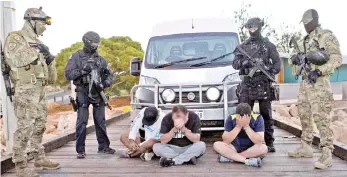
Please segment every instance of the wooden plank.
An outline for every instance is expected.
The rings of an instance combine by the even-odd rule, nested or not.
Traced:
[[[45,148],[45,152],[47,153],[52,151],[53,150],[61,147],[67,143],[71,141],[75,140],[75,130],[69,130],[64,134],[56,137],[52,139],[48,142],[42,143]],[[14,168],[14,163],[12,162],[12,158],[10,154],[6,159],[1,158],[1,174],[2,174],[11,169]],[[130,115],[129,111],[128,113],[124,113],[110,118],[106,120],[106,124],[109,125],[117,121],[121,120],[130,116]],[[91,132],[95,131],[95,125],[89,125],[87,128],[87,134],[91,133]],[[29,161],[33,159],[31,152],[29,152],[27,157]]]
[[[170,177],[177,176],[210,176],[214,177],[225,176],[255,176],[259,177],[278,176],[290,176],[288,177],[309,176],[321,177],[330,176],[347,176],[347,164],[337,157],[333,157],[333,166],[325,170],[317,170],[313,168],[314,161],[318,159],[321,151],[314,147],[314,158],[289,158],[286,151],[297,148],[300,142],[300,138],[282,138],[293,136],[285,131],[276,128],[275,133],[275,144],[277,151],[276,153],[269,153],[263,160],[263,164],[262,168],[249,167],[239,163],[222,164],[217,162],[217,156],[212,147],[214,138],[215,140],[221,137],[212,137],[207,136],[202,138],[209,140],[207,144],[207,150],[203,157],[200,158],[197,165],[186,165],[164,168],[159,166],[158,157],[149,162],[144,162],[138,159],[121,159],[114,155],[97,154],[97,141],[94,133],[87,136],[86,145],[86,159],[76,159],[75,142],[70,142],[61,147],[50,152],[46,155],[51,159],[61,163],[62,169],[51,171],[43,171],[39,173],[43,176],[71,176],[75,177],[86,176],[131,176],[129,177],[156,176]],[[129,127],[130,119],[124,119],[108,126],[108,134],[111,140],[111,147],[116,148],[125,148],[119,141],[120,133],[125,132]],[[2,176],[15,176],[14,170],[12,170]],[[33,161],[28,165],[33,167]]]
[[[288,123],[281,120],[279,120],[275,119],[275,125],[298,137],[300,137],[302,132],[302,131],[301,127],[297,126],[298,125]],[[334,141],[334,149],[333,154],[338,157],[344,160],[347,160],[347,145],[346,145],[342,143]],[[315,145],[319,145],[320,142],[320,138],[318,134],[314,134],[313,144]]]

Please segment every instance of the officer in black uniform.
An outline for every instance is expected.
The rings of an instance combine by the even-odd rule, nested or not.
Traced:
[[[266,70],[269,75],[273,76],[280,72],[281,68],[281,61],[275,45],[261,35],[261,30],[265,23],[259,18],[250,18],[244,26],[249,30],[250,38],[248,39],[238,46],[240,49],[236,48],[234,52],[235,58],[232,65],[234,69],[239,70],[239,74],[244,76],[243,80],[238,89],[239,101],[241,103],[248,103],[253,108],[256,99],[259,103],[260,114],[263,116],[265,125],[265,141],[268,148],[269,152],[275,152],[275,148],[273,144],[274,140],[273,131],[274,121],[272,117],[271,101],[274,99],[272,86],[270,78],[258,69],[252,77],[247,76],[252,69],[254,69],[255,65],[246,55],[263,62]]]
[[[85,158],[85,152],[86,126],[87,125],[89,114],[88,108],[91,103],[93,106],[93,116],[98,144],[99,144],[98,151],[100,153],[114,154],[115,150],[109,147],[110,142],[106,132],[105,109],[105,104],[99,95],[97,90],[109,87],[114,83],[114,75],[110,69],[105,59],[98,54],[97,50],[100,43],[100,36],[96,32],[90,31],[83,35],[84,48],[72,54],[69,59],[65,69],[65,76],[67,80],[73,80],[73,84],[76,85],[76,101],[78,106],[76,130],[76,144],[77,158]],[[91,97],[88,96],[89,90],[89,85],[88,76],[93,69],[97,69],[102,82],[96,86],[94,85],[91,90]]]

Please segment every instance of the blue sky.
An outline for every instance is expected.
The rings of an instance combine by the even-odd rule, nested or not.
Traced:
[[[49,46],[52,53],[56,54],[62,49],[69,46],[74,43],[81,40],[83,34],[89,30],[93,30],[97,32],[103,37],[127,35],[133,39],[139,41],[145,48],[152,27],[155,23],[167,20],[172,20],[184,18],[205,17],[232,17],[234,11],[238,9],[243,1],[239,0],[135,0],[99,0],[95,1],[53,0],[15,0],[16,14],[16,28],[20,29],[24,23],[23,19],[23,15],[26,9],[30,7],[37,7],[42,6],[44,11],[52,18],[52,25],[47,27],[47,31],[40,39]],[[344,24],[343,17],[347,17],[347,13],[343,5],[344,1],[332,0],[328,1],[316,0],[251,0],[245,0],[246,3],[252,3],[251,11],[252,15],[262,17],[271,15],[270,22],[272,26],[278,27],[282,22],[294,26],[299,30],[303,29],[302,24],[299,24],[302,15],[305,10],[312,8],[317,9],[322,27],[332,30],[340,41],[342,53],[347,55],[347,28]]]

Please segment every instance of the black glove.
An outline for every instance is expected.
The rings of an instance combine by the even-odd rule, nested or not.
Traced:
[[[250,68],[254,66],[253,63],[246,59],[242,61],[242,67],[245,68]]]
[[[104,85],[100,83],[96,85],[96,89],[99,91],[104,90]]]
[[[272,67],[269,71],[271,74],[276,75],[277,71],[273,68]]]
[[[49,51],[49,49],[46,45],[42,44],[37,44],[37,48],[39,49],[40,53],[42,53],[44,56],[45,61],[46,59],[46,64],[49,65],[55,58]]]
[[[46,60],[46,64],[49,65],[55,58],[53,55],[49,54],[48,56],[44,56],[45,60]]]
[[[291,57],[292,64],[295,65],[301,65],[302,63],[301,62],[301,58],[305,58],[305,54],[303,53],[299,53],[294,55]]]
[[[106,79],[103,83],[103,86],[106,87],[110,87],[111,85],[111,83],[107,80]]]
[[[82,70],[82,75],[86,75],[90,73],[92,70],[92,69],[91,65],[87,64],[85,65],[84,66]]]
[[[308,81],[311,85],[312,84],[316,83],[318,77],[322,75],[321,71],[317,69],[316,70],[310,71],[308,75]]]
[[[39,49],[40,53],[43,53],[43,55],[49,55],[50,54],[49,49],[46,45],[42,44],[37,44],[37,48]]]

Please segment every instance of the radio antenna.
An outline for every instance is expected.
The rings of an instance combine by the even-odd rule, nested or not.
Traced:
[[[192,29],[194,29],[194,22],[192,17]]]

